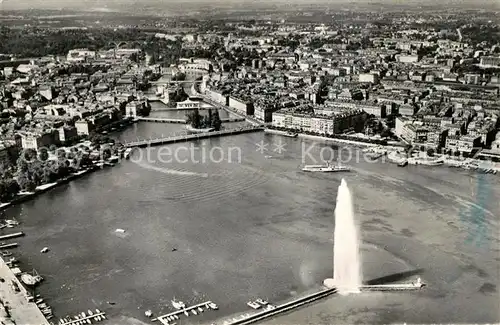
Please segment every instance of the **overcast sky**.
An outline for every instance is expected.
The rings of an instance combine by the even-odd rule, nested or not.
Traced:
[[[446,1],[440,0],[0,0],[1,4],[1,9],[5,10],[14,9],[26,9],[30,8],[45,9],[59,9],[63,8],[70,9],[83,9],[110,8],[125,9],[140,8],[146,6],[163,7],[167,8],[175,4],[179,6],[183,3],[198,3],[213,4],[216,8],[218,3],[227,5],[232,3],[236,3],[240,4],[245,3],[251,4],[260,3],[272,4],[273,2],[298,3],[303,3],[307,4],[315,2],[328,3],[344,3],[363,2],[368,3],[372,2],[379,3],[394,3],[410,5],[415,4],[429,3],[436,4],[443,3]],[[447,2],[453,2],[457,4],[486,2],[493,3],[500,3],[500,0],[448,0]]]

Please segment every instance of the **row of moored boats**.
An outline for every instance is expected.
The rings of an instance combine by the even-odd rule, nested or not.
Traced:
[[[105,313],[101,312],[98,308],[93,312],[89,309],[87,314],[84,312],[73,317],[69,316],[60,319],[59,323],[60,325],[69,324],[77,324],[81,325],[86,324],[91,324],[92,320],[97,322],[106,319]]]

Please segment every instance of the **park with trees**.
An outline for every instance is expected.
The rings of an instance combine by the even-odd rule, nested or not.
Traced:
[[[222,123],[217,109],[213,113],[211,109],[208,110],[208,114],[204,116],[200,114],[198,109],[195,109],[193,112],[186,115],[187,119],[187,123],[194,129],[207,129],[211,128],[218,132],[221,129]]]

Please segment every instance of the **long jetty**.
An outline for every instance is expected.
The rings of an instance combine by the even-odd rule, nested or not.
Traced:
[[[211,301],[207,301],[202,303],[177,310],[168,314],[163,315],[156,318],[152,319],[153,323],[155,321],[159,321],[163,324],[169,324],[164,319],[168,317],[169,317],[182,314],[185,312],[188,312],[199,307],[205,307],[211,303],[213,302]]]
[[[0,236],[0,240],[15,238],[19,237],[24,236],[24,233],[22,232],[15,232],[17,233],[13,233]]]
[[[93,321],[91,320],[97,321],[97,317],[102,317],[104,320],[105,314],[104,312],[100,312],[92,315],[89,315],[85,317],[79,317],[79,319],[75,319],[68,322],[65,322],[62,324],[67,325],[78,324],[85,323],[88,321],[86,320]]]
[[[297,299],[283,304],[276,307],[272,309],[267,309],[263,311],[226,323],[224,324],[231,325],[245,325],[250,324],[261,321],[265,319],[288,311],[302,306],[312,302],[326,297],[337,292],[336,288],[329,288]]]
[[[232,135],[254,132],[258,132],[263,131],[263,127],[243,127],[243,128],[218,131],[210,132],[189,134],[176,136],[138,141],[134,142],[126,143],[125,146],[129,148],[140,147],[146,147],[153,146],[162,145],[179,142],[183,142],[193,140],[203,139],[213,137]]]

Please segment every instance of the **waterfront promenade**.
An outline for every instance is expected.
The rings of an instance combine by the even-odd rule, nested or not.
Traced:
[[[6,318],[6,313],[2,312],[0,314],[0,322],[10,325],[9,320],[17,324],[49,325],[49,322],[45,318],[34,302],[28,302],[28,292],[23,286],[13,273],[11,269],[7,266],[3,258],[0,258],[0,277],[3,281],[0,281],[0,299],[3,306],[0,306],[0,310],[2,311],[7,308],[11,318]]]

